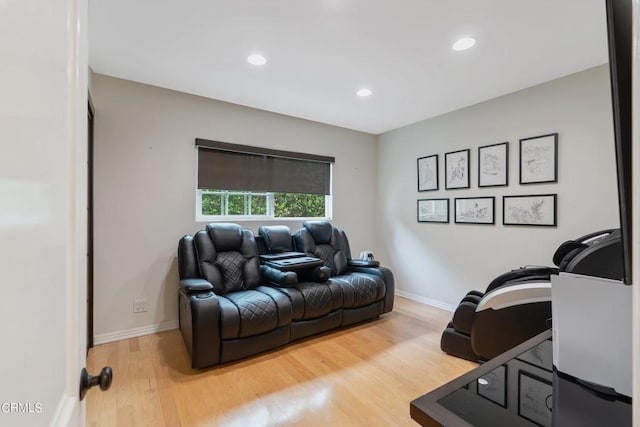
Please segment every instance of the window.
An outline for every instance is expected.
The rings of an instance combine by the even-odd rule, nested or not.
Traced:
[[[331,218],[331,172],[334,158],[300,153],[286,152],[199,139],[195,139],[198,150],[198,187],[196,191],[196,217],[197,221],[285,218]]]

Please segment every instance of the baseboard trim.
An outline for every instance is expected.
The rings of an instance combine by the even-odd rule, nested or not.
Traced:
[[[81,408],[79,408],[80,404],[80,401],[77,396],[72,396],[64,393],[58,403],[49,425],[53,427],[67,427],[73,425],[81,425],[81,420],[77,418],[80,417]]]
[[[163,323],[130,329],[95,335],[94,338],[94,345],[98,345],[121,340],[138,337],[155,333],[176,329],[178,328],[178,322],[176,321],[163,322]]]
[[[400,290],[396,290],[395,294],[402,297],[418,302],[434,307],[442,309],[450,312],[454,312],[457,306],[455,306],[438,301],[415,294]]]

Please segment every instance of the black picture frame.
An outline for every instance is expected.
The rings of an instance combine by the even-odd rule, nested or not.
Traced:
[[[445,190],[470,188],[470,172],[469,168],[470,162],[470,149],[466,149],[445,153]]]
[[[495,196],[488,196],[486,197],[470,197],[454,198],[454,222],[458,224],[474,224],[495,225]]]
[[[439,189],[439,183],[438,179],[439,175],[438,170],[438,154],[422,157],[417,159],[417,183],[419,192],[434,191]]]
[[[520,139],[519,143],[520,161],[520,168],[519,181],[521,185],[547,183],[554,183],[558,182],[558,132],[549,134]]]
[[[539,426],[546,426],[551,425],[552,417],[552,397],[553,387],[552,382],[531,373],[522,370],[518,370],[518,416],[527,420]]]
[[[508,185],[509,171],[509,142],[505,142],[489,145],[478,147],[478,187],[499,187]]]
[[[501,365],[488,373],[477,379],[477,389],[476,394],[488,400],[501,407],[507,408],[507,370],[505,365]]]
[[[422,223],[449,223],[449,198],[434,198],[430,199],[417,199],[417,222]]]
[[[537,195],[519,195],[503,196],[502,211],[502,219],[503,225],[516,226],[530,226],[553,227],[557,227],[557,194],[539,194]]]

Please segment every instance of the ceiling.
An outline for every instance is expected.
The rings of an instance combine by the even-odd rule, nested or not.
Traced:
[[[90,65],[95,72],[338,126],[377,134],[595,66],[607,62],[606,26],[604,0],[191,0],[89,0]],[[472,36],[478,41],[472,49],[460,52],[452,50],[451,45],[462,36]],[[250,66],[246,57],[256,52],[266,56],[268,63],[262,67]],[[356,90],[369,87],[374,93],[366,98],[356,97]]]

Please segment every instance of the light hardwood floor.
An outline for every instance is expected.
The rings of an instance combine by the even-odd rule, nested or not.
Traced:
[[[87,425],[92,426],[323,426],[391,426],[416,425],[409,416],[409,402],[478,365],[446,355],[439,350],[440,335],[452,314],[397,296],[394,310],[374,321],[311,338],[252,358],[202,371],[191,371],[186,349],[178,330],[170,331],[97,346],[89,351],[87,363],[89,371],[95,374],[105,365],[112,366],[114,374],[111,390],[105,392],[91,390],[87,397]]]

